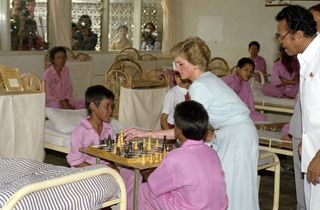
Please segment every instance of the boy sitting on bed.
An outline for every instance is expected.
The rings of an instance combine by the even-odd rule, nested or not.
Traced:
[[[76,127],[71,136],[71,150],[67,156],[67,160],[71,167],[84,167],[90,165],[96,164],[96,158],[82,153],[78,150],[81,148],[87,147],[91,145],[99,145],[101,139],[108,138],[109,134],[115,140],[115,135],[111,126],[109,122],[112,112],[112,108],[114,101],[114,94],[108,89],[100,85],[92,86],[87,89],[85,95],[85,103],[89,116],[82,119],[79,125]],[[132,209],[133,205],[133,195],[134,173],[132,170],[127,169],[119,167],[119,172],[123,179],[126,187],[127,193],[127,197],[128,205],[127,209]],[[108,162],[102,161],[102,163],[108,164]]]
[[[208,129],[208,113],[200,103],[193,101],[186,101],[179,104],[175,108],[174,116],[175,126],[174,130],[176,138],[181,141],[182,145],[180,148],[173,150],[166,155],[161,163],[149,177],[147,181],[140,185],[139,194],[139,209],[196,209],[219,210],[225,210],[228,204],[228,199],[226,193],[226,186],[224,178],[224,173],[221,166],[219,158],[216,152],[203,143],[205,137]]]
[[[223,77],[222,79],[239,97],[242,101],[246,104],[250,111],[250,117],[254,122],[261,121],[267,121],[267,117],[264,115],[256,111],[255,108],[252,91],[249,82],[248,82],[254,73],[255,65],[254,61],[249,58],[244,57],[239,60],[237,64],[236,72],[230,75]]]

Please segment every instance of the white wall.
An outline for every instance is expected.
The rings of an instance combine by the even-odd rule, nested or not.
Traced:
[[[275,20],[275,16],[283,7],[279,6],[265,7],[264,0],[178,0],[174,0],[174,4],[176,13],[175,27],[177,30],[176,34],[177,42],[191,36],[198,36],[204,39],[209,46],[212,52],[212,57],[222,57],[226,59],[230,67],[234,66],[241,57],[249,56],[248,49],[249,42],[255,40],[259,42],[261,46],[260,53],[267,61],[267,67],[270,72],[273,62],[277,57],[277,43],[274,39],[277,24]],[[319,1],[292,1],[292,4],[299,4],[308,8],[311,6],[319,3]]]
[[[260,54],[265,57],[269,70],[271,69],[273,61],[277,55],[277,43],[274,39],[277,24],[273,17],[284,7],[264,7],[264,0],[173,0],[176,14],[175,24],[176,34],[176,41],[180,41],[191,36],[199,36],[206,40],[212,51],[212,57],[218,56],[226,59],[231,67],[236,64],[237,60],[242,57],[248,56],[248,43],[253,40],[259,41],[261,45],[261,49]],[[21,72],[32,72],[42,77],[44,65],[44,58],[45,52],[10,52],[0,51],[0,63],[10,67],[18,67]],[[115,53],[95,52],[89,52],[93,57],[93,84],[103,84],[105,72],[115,60]],[[293,1],[294,3],[303,5],[307,8],[320,2],[318,1]],[[171,65],[170,59],[157,61],[157,66]]]

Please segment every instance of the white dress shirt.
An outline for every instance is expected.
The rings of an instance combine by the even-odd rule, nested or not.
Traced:
[[[320,148],[320,36],[317,36],[309,45],[302,54],[298,54],[298,58],[300,63],[300,94],[302,117],[302,157],[301,161],[302,165],[301,172],[307,172],[308,165],[315,155]]]

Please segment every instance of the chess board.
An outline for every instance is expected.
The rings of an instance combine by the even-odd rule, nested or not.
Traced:
[[[93,149],[97,153],[102,153],[105,159],[127,165],[134,164],[149,166],[152,165],[158,165],[162,160],[166,153],[176,147],[178,146],[171,143],[167,143],[167,141],[165,138],[160,140],[158,139],[152,139],[151,137],[145,138],[139,138],[129,141],[125,141],[123,137],[122,131],[118,136],[116,140],[110,138],[101,140],[101,145],[91,146],[92,151]]]

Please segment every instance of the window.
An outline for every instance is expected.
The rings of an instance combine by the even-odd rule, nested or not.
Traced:
[[[122,2],[114,0],[110,0],[109,9],[109,32],[108,36],[109,44],[109,50],[121,50],[124,48],[133,46],[132,37],[133,39],[134,25],[134,1],[132,0],[122,1]]]
[[[47,4],[46,0],[11,0],[10,5],[10,24],[11,46],[11,50],[27,50],[25,51],[34,50],[44,50],[48,48],[47,39]]]
[[[162,32],[162,22],[163,14],[162,10],[161,1],[159,0],[143,0],[142,8],[141,21],[142,19],[141,30],[141,35],[142,33],[141,41],[141,45],[140,49],[149,51],[150,50],[160,50],[161,48]]]
[[[101,22],[102,16],[102,9],[103,5],[102,0],[72,0],[72,44],[72,50],[100,50],[101,25],[102,21]]]
[[[0,25],[7,29],[0,32],[0,37],[2,45],[0,49],[7,50],[23,50],[27,51],[36,50],[43,50],[48,48],[48,42],[52,45],[61,44],[69,47],[75,50],[108,50],[113,42],[120,42],[120,25],[124,29],[125,35],[128,44],[122,47],[132,46],[137,49],[147,50],[160,49],[163,29],[162,20],[163,13],[161,4],[162,0],[77,0],[65,1],[31,0],[7,0],[0,3],[0,10],[2,17],[10,17],[9,20],[4,18],[0,19]],[[155,38],[151,44],[157,43],[157,47],[150,47],[148,41],[149,36]],[[90,24],[90,29],[87,35],[83,37],[83,30]],[[74,27],[73,34],[67,28],[73,26]],[[85,40],[88,35],[92,35],[90,41]],[[48,16],[48,5],[50,5],[50,13]],[[153,29],[148,23],[154,24]],[[66,15],[61,17],[61,11]],[[6,9],[10,7],[10,11]]]
[[[143,50],[161,50],[162,28],[162,19],[163,13],[162,11],[161,0],[142,0],[138,1],[128,0],[110,0],[109,9],[109,32],[108,36],[109,40],[109,50],[120,50],[126,47],[133,47]],[[135,12],[139,12],[142,16],[134,16]]]

